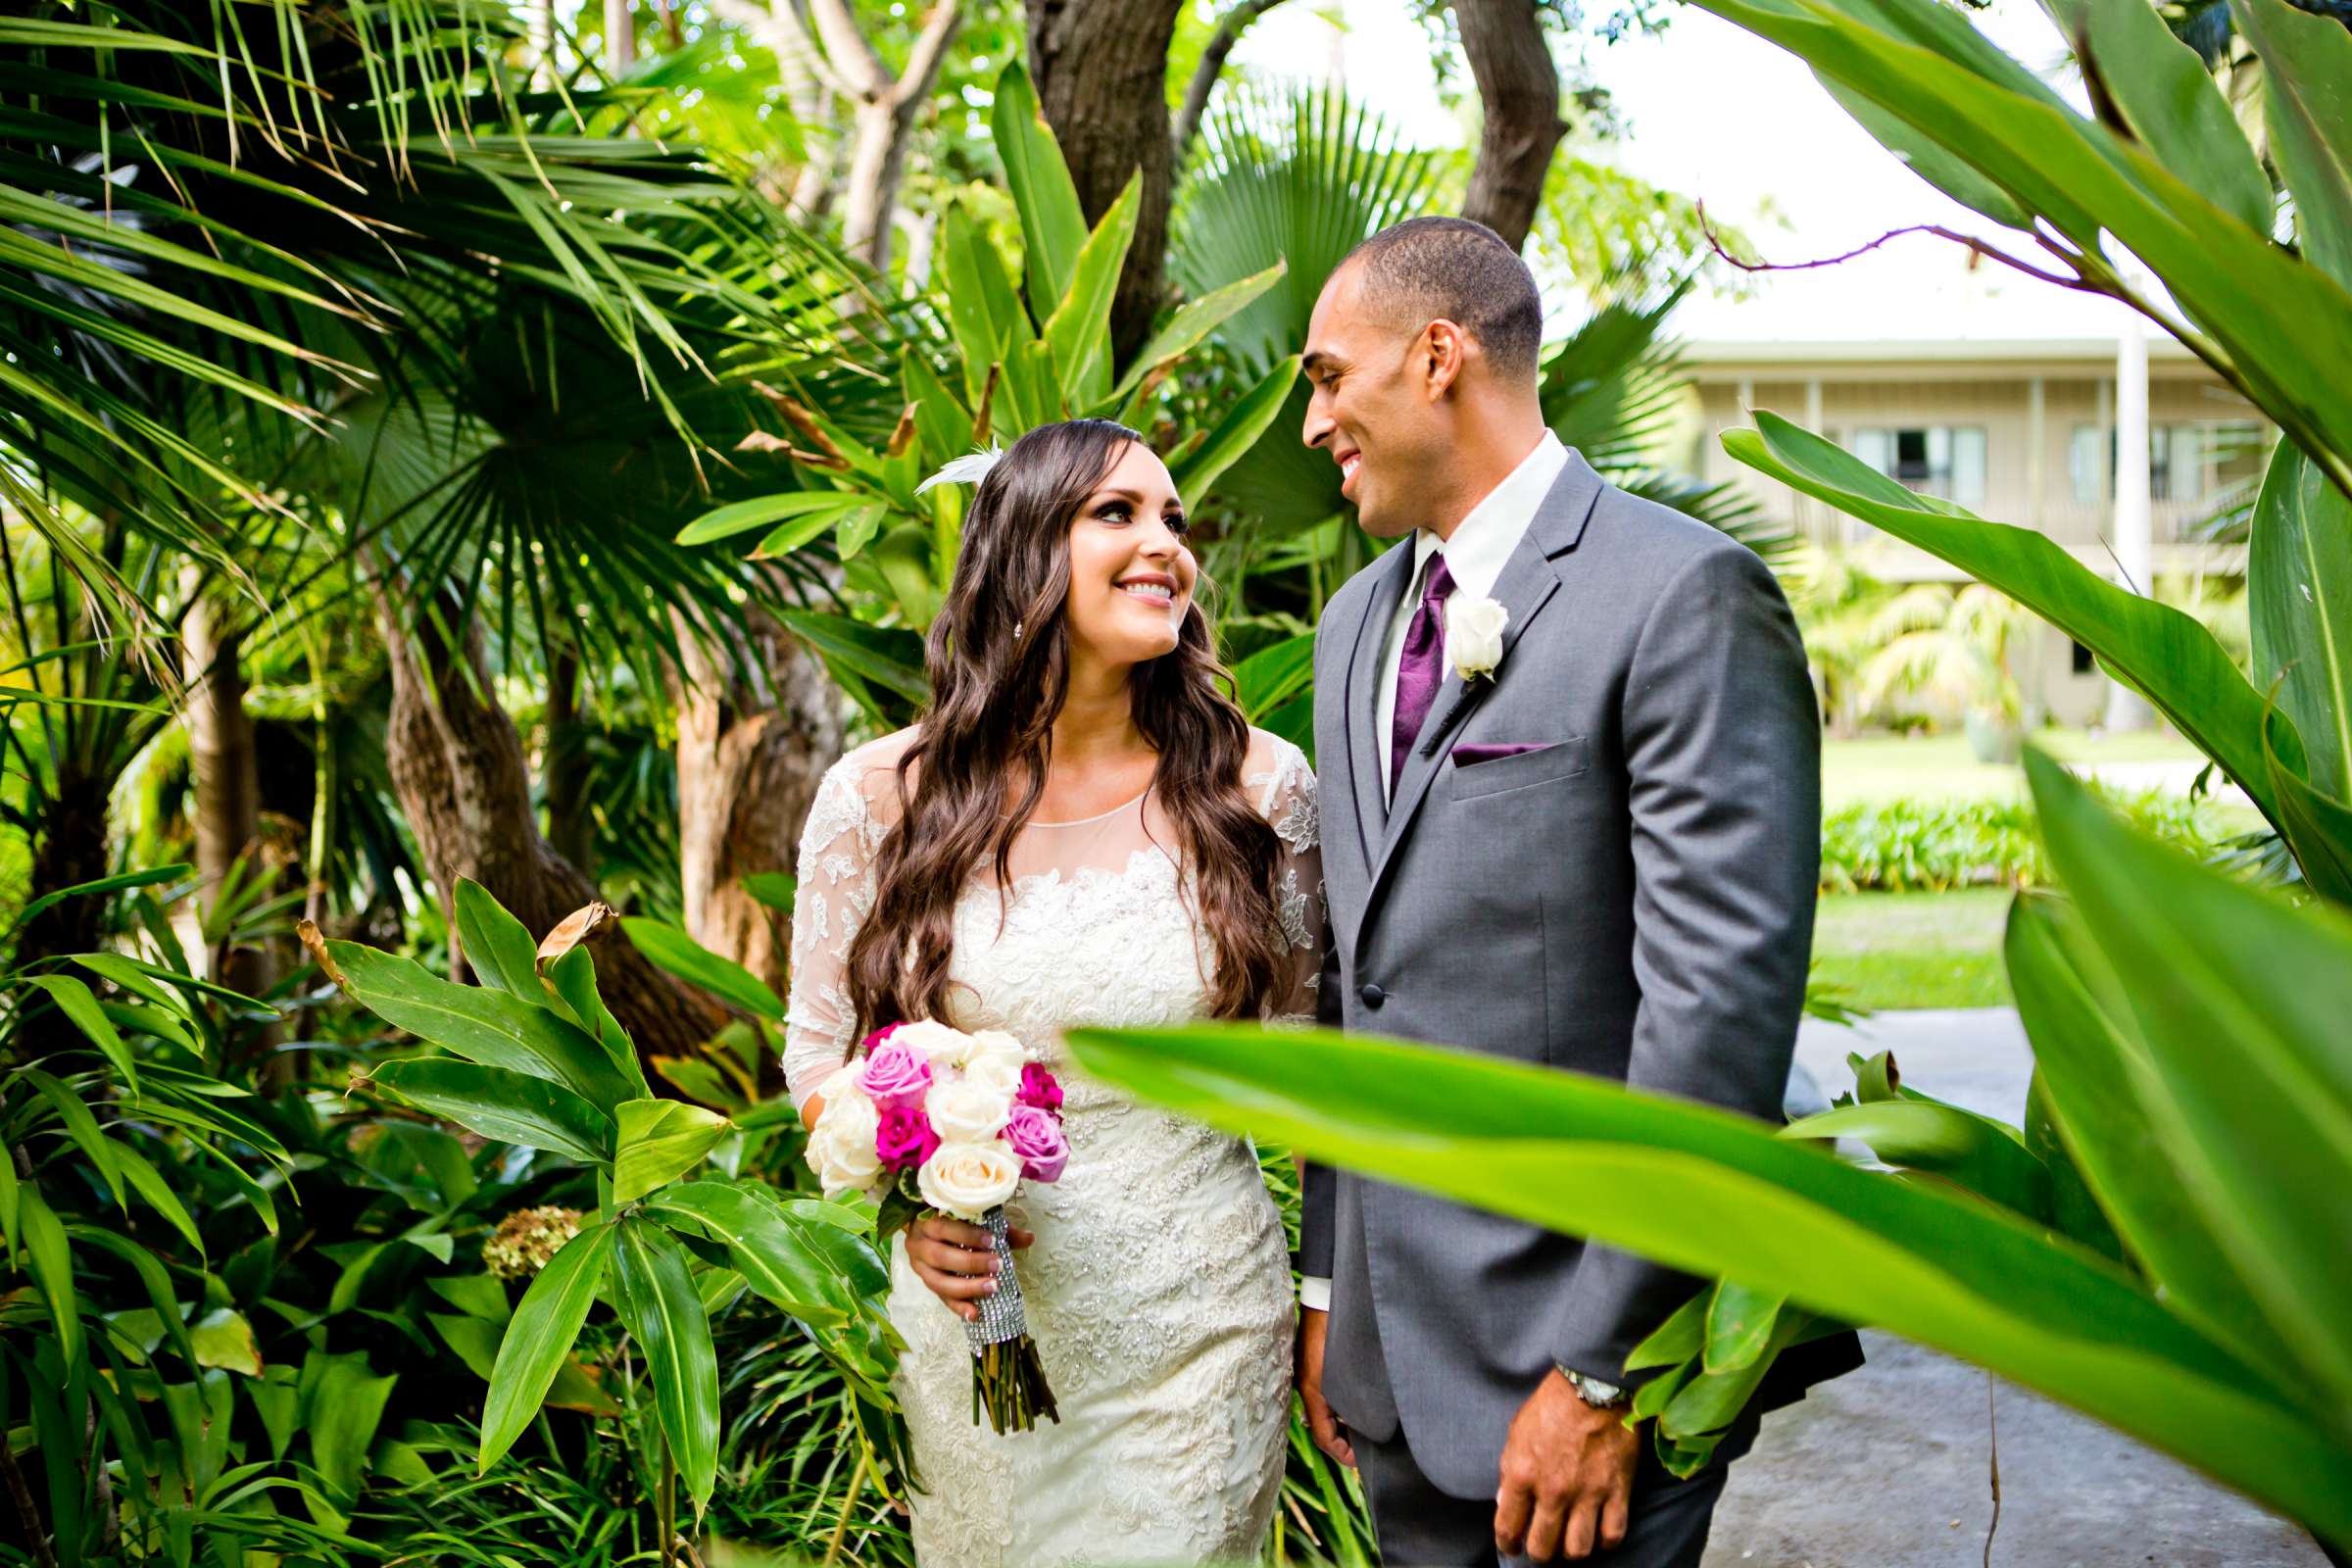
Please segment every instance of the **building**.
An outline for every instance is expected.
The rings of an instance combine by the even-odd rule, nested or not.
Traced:
[[[1964,575],[1940,561],[1753,471],[1724,453],[1722,432],[1752,424],[1750,410],[1766,409],[1823,434],[1914,489],[1957,502],[1983,517],[2039,528],[2103,576],[2118,574],[2113,553],[2116,341],[2112,338],[1700,340],[1686,345],[1698,407],[1685,462],[1691,473],[1743,487],[1772,518],[1823,545],[1845,549],[1874,578],[1894,583],[1960,579]],[[2147,344],[2152,570],[2156,580],[2243,576],[2245,547],[2204,538],[2206,525],[2258,483],[2271,432],[2255,411],[2176,341],[2155,333]],[[2037,644],[2012,664],[2033,708],[2072,724],[2095,722],[2106,702],[2106,683],[2085,652],[2046,626]]]

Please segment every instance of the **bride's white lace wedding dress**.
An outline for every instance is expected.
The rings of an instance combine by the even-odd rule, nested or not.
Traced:
[[[1121,1098],[1075,1069],[1058,1037],[1071,1024],[1152,1025],[1201,1016],[1215,960],[1157,799],[1151,795],[1088,821],[1029,824],[1015,841],[1007,888],[983,873],[956,906],[953,1026],[1008,1030],[1062,1078],[1071,1159],[1057,1184],[1024,1187],[1007,1215],[1037,1237],[1018,1262],[1029,1326],[1059,1406],[1060,1421],[1002,1438],[972,1419],[969,1353],[961,1322],[919,1282],[896,1248],[891,1314],[907,1345],[897,1379],[926,1490],[912,1497],[914,1549],[923,1568],[1050,1568],[1050,1564],[1243,1560],[1256,1555],[1278,1499],[1289,1418],[1293,1300],[1283,1229],[1248,1143]],[[842,961],[873,896],[871,859],[898,809],[893,768],[907,740],[904,732],[852,752],[825,776],[803,837],[797,897],[786,1067],[797,1103],[842,1062],[854,1031]],[[1280,915],[1297,963],[1293,989],[1276,1015],[1311,1015],[1322,917],[1313,771],[1297,747],[1253,731],[1246,787],[1282,841]]]

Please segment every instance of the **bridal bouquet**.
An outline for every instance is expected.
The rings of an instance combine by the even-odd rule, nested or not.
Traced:
[[[997,1294],[979,1300],[979,1318],[964,1325],[974,1357],[973,1421],[985,1411],[996,1433],[1031,1430],[1040,1414],[1058,1422],[1054,1400],[1028,1331],[1003,1206],[1022,1181],[1057,1181],[1069,1157],[1061,1123],[1062,1091],[1050,1071],[1024,1059],[1018,1041],[997,1030],[970,1035],[928,1020],[877,1030],[820,1090],[824,1108],[806,1154],[828,1194],[858,1190],[875,1198],[881,1208],[878,1240],[886,1247],[894,1231],[932,1211],[988,1228],[999,1263]]]

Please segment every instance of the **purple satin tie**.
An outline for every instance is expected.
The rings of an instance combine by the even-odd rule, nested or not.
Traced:
[[[1389,782],[1392,796],[1445,677],[1443,622],[1444,605],[1455,587],[1443,553],[1432,556],[1418,607],[1406,629],[1399,662],[1393,725]]]

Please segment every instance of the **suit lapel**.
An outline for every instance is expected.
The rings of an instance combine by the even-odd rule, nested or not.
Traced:
[[[1400,775],[1372,862],[1372,874],[1364,906],[1367,914],[1377,902],[1381,886],[1449,751],[1449,743],[1493,684],[1508,677],[1512,651],[1563,585],[1569,555],[1579,541],[1603,483],[1579,454],[1571,451],[1567,466],[1544,499],[1497,581],[1494,596],[1508,612],[1502,655],[1494,679],[1470,688],[1450,670],[1437,696]]]
[[[1365,867],[1369,870],[1375,859],[1388,810],[1378,727],[1379,692],[1387,633],[1401,598],[1409,589],[1415,552],[1409,540],[1392,548],[1384,558],[1357,633],[1348,665],[1346,716],[1355,813]]]

